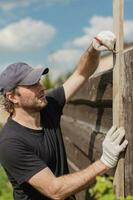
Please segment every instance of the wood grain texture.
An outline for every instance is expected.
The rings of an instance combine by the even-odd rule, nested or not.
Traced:
[[[117,127],[124,126],[123,104],[122,98],[122,94],[124,83],[124,64],[123,39],[123,21],[124,4],[123,0],[113,0],[113,16],[114,28],[114,32],[116,36],[116,52],[119,52],[115,55],[114,53],[114,59],[113,82],[113,124],[117,126]],[[121,156],[118,162],[114,179],[114,182],[115,190],[117,198],[121,196],[124,197],[124,156],[122,153]]]
[[[124,112],[124,124],[126,132],[126,137],[128,140],[128,146],[125,159],[125,194],[128,195],[130,194],[133,195],[133,50],[129,50],[131,51],[127,51],[124,56],[125,66],[124,71],[125,69],[125,83],[123,91]]]

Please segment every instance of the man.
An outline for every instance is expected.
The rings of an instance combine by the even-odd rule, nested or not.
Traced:
[[[94,72],[98,65],[101,50],[106,49],[113,51],[116,39],[113,33],[109,31],[103,31],[93,41],[91,47],[84,52],[75,71],[62,86],[50,92],[46,95],[44,90],[39,81],[42,75],[48,74],[48,69],[40,68],[36,68],[34,69],[25,63],[16,63],[7,67],[0,76],[0,86],[2,94],[5,96],[5,107],[10,113],[10,117],[0,133],[0,161],[5,170],[14,189],[13,195],[15,200],[41,200],[54,199],[56,200],[71,199],[75,198],[72,195],[88,186],[95,177],[102,174],[108,170],[108,169],[116,166],[120,152],[126,148],[128,142],[125,139],[121,144],[121,141],[125,134],[123,127],[118,129],[113,126],[109,131],[103,143],[103,153],[101,158],[85,169],[69,175],[65,151],[60,128],[60,120],[63,107],[79,88],[83,85],[90,75]]]

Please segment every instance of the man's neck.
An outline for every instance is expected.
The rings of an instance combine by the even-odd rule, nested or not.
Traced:
[[[33,129],[41,129],[40,118],[40,114],[39,110],[38,112],[28,112],[24,110],[20,109],[22,110],[16,110],[12,117],[13,120],[26,127]]]

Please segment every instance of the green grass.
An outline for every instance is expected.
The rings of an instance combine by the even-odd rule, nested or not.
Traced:
[[[13,200],[12,191],[12,187],[9,182],[7,177],[2,167],[0,165],[0,200]]]

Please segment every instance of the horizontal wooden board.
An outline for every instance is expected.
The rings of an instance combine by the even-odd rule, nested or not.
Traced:
[[[73,100],[82,99],[91,101],[108,100],[112,100],[112,72],[110,72],[108,73],[93,79],[88,80],[83,86],[74,96],[72,99]]]
[[[93,162],[101,157],[102,153],[102,142],[105,136],[105,134],[103,133],[94,131],[93,127],[90,127],[89,124],[85,124],[80,122],[81,121],[72,120],[74,119],[64,116],[62,118],[61,127],[63,131],[63,135],[67,153],[68,158],[74,163],[77,168],[82,169],[86,167]],[[109,173],[110,174],[114,173],[113,172],[112,169]]]
[[[93,127],[95,131],[106,132],[112,125],[112,107],[111,102],[107,102],[101,106],[99,104],[95,104],[95,103],[82,100],[75,100],[66,105],[64,109],[64,115],[72,118],[75,120],[80,120],[80,121],[88,123],[91,126],[89,127]]]

